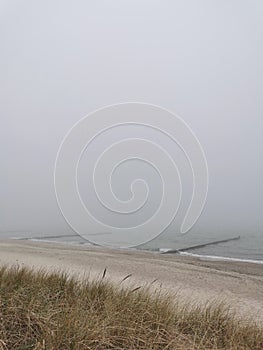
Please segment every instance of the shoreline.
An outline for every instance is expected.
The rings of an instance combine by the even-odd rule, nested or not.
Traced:
[[[154,289],[159,289],[172,295],[178,295],[187,301],[204,304],[212,300],[225,301],[241,318],[250,318],[263,323],[263,269],[261,264],[243,262],[201,259],[195,256],[171,254],[163,254],[147,251],[103,248],[92,246],[79,246],[62,243],[15,240],[0,240],[0,265],[9,265],[25,266],[36,269],[45,269],[49,271],[62,271],[78,278],[88,277],[95,278],[101,275],[106,267],[107,271],[107,279],[114,283],[120,284],[122,279],[128,275],[132,275],[121,285],[128,286],[136,286],[147,285]]]
[[[234,257],[217,255],[203,254],[198,254],[189,252],[182,250],[175,250],[168,248],[160,248],[159,250],[151,249],[123,248],[119,248],[119,249],[127,251],[134,251],[149,252],[159,254],[173,254],[184,256],[189,256],[194,257],[200,260],[215,261],[224,261],[245,263],[254,264],[263,264],[263,259],[259,259]],[[37,238],[15,238],[13,237],[7,240],[24,241],[43,243],[58,244],[67,245],[73,247],[97,247],[91,243],[81,243],[60,241],[56,241],[47,239]],[[6,238],[2,239],[0,237],[0,242],[6,240]],[[118,248],[109,248],[106,249],[114,249],[118,250]],[[60,237],[62,236],[57,236]]]
[[[236,262],[252,264],[259,264],[259,265],[263,264],[263,260],[248,259],[242,258],[227,257],[214,255],[197,254],[193,253],[184,252],[180,252],[179,255],[184,256],[190,256],[195,257],[199,259],[202,259],[210,261],[221,261]]]

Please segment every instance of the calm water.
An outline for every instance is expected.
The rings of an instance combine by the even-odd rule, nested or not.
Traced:
[[[243,259],[263,260],[263,234],[250,234],[248,235],[241,235],[240,239],[236,240],[213,245],[208,245],[204,247],[196,249],[190,250],[189,252],[202,255],[210,255]],[[181,237],[177,237],[173,239],[164,237],[156,240],[156,243],[163,248],[182,249],[191,246],[213,242],[239,236],[238,234],[230,235],[225,235],[225,236],[213,234],[195,234],[190,235],[186,234],[186,235]]]
[[[201,255],[209,255],[242,259],[259,260],[263,260],[263,234],[242,235],[239,240],[232,241],[213,245],[209,245],[205,247],[188,251],[190,253]],[[238,236],[238,234],[233,235],[219,236],[215,234],[187,234],[183,236],[167,235],[161,236],[144,246],[140,247],[140,249],[158,250],[159,248],[170,249],[180,249],[192,246],[229,238]],[[65,234],[61,233],[54,233],[42,234],[38,232],[16,231],[10,232],[0,232],[0,238],[25,239],[35,239],[43,241],[63,242],[70,244],[89,244],[83,238],[76,234],[72,233]]]

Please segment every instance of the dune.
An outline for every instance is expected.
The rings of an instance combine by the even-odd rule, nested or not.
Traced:
[[[262,265],[244,262],[218,261],[201,260],[196,257],[192,257],[176,255],[163,255],[158,253],[134,250],[112,249],[97,247],[70,245],[58,243],[48,243],[32,241],[6,240],[0,240],[0,265],[15,265],[45,269],[49,271],[64,271],[79,278],[86,276],[93,278],[103,273],[107,268],[107,278],[115,283],[119,283],[125,276],[132,275],[122,283],[134,286],[148,285],[154,289],[161,288],[163,292],[171,294],[179,294],[183,299],[199,303],[206,303],[212,300],[225,301],[241,318],[251,318],[260,323],[263,322],[263,270]]]

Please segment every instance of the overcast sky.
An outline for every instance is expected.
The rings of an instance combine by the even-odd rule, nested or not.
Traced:
[[[263,44],[263,2],[259,0],[186,0],[182,1],[130,0],[81,1],[55,0],[0,0],[0,82],[1,146],[0,150],[1,168],[0,178],[1,210],[0,231],[16,229],[40,232],[69,232],[69,228],[60,212],[56,201],[53,182],[53,171],[57,150],[65,134],[79,119],[96,109],[114,103],[132,101],[146,102],[162,106],[181,116],[196,134],[206,153],[210,175],[210,185],[205,211],[191,231],[195,232],[261,233],[263,228],[262,212],[263,204],[263,141],[262,137],[263,123]],[[177,151],[167,144],[170,151],[176,157]]]

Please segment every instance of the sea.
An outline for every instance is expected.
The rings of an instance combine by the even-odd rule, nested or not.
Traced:
[[[170,233],[169,235],[162,235],[150,242],[141,246],[131,249],[149,250],[158,253],[170,252],[172,254],[190,255],[211,260],[240,261],[255,263],[263,263],[263,234],[245,234],[241,235],[237,234],[217,235],[216,233],[210,234],[196,234],[174,235]],[[52,232],[44,233],[36,231],[31,231],[8,230],[0,232],[0,239],[29,240],[33,241],[65,243],[71,245],[91,246],[92,244],[74,232],[64,233]]]

